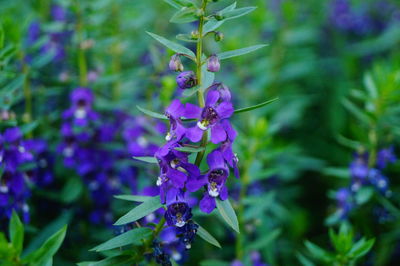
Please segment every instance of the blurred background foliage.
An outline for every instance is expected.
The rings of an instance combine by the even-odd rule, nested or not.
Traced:
[[[264,108],[235,116],[234,124],[239,133],[236,149],[239,153],[241,171],[244,178],[239,182],[231,178],[231,187],[246,186],[246,195],[233,195],[238,201],[242,234],[238,236],[246,244],[233,245],[235,236],[220,223],[213,223],[217,215],[199,216],[200,223],[221,242],[223,249],[218,249],[199,240],[193,246],[188,265],[229,265],[233,258],[241,258],[246,265],[250,264],[252,251],[259,251],[265,261],[272,265],[292,265],[310,263],[314,252],[303,243],[308,239],[329,249],[328,225],[336,227],[326,219],[338,208],[332,196],[337,189],[348,185],[351,178],[348,168],[355,152],[376,152],[379,148],[393,146],[398,151],[400,128],[400,4],[393,0],[305,0],[241,0],[237,6],[257,6],[256,10],[245,17],[225,23],[220,29],[225,39],[217,44],[210,37],[204,48],[209,54],[262,43],[269,45],[255,53],[222,62],[222,70],[216,77],[232,89],[235,108],[256,104],[266,99],[279,97],[278,101]],[[175,10],[163,1],[98,0],[88,1],[59,0],[54,2],[49,0],[0,0],[0,22],[4,33],[0,65],[2,87],[19,78],[23,84],[16,84],[11,104],[4,99],[3,107],[17,114],[17,124],[32,126],[29,135],[46,139],[54,151],[60,141],[61,112],[69,106],[67,98],[72,89],[80,86],[91,87],[96,97],[94,104],[98,112],[119,109],[129,114],[139,115],[136,104],[161,113],[175,94],[175,74],[166,69],[172,54],[149,37],[144,31],[154,32],[171,39],[179,33],[190,33],[196,25],[167,23]],[[57,157],[56,182],[50,189],[34,189],[31,200],[32,218],[26,229],[33,250],[44,239],[69,222],[69,228],[64,245],[54,260],[56,266],[97,258],[89,249],[113,234],[113,229],[108,226],[90,224],[82,213],[90,206],[86,189],[76,172],[65,169]],[[399,180],[400,165],[397,161],[388,171],[392,195],[391,199],[373,199],[347,217],[356,234],[376,239],[372,251],[363,261],[363,265],[388,265],[400,260],[399,233]],[[70,36],[64,45],[67,56],[59,62],[54,62],[54,55],[36,54],[40,46],[27,44],[28,29],[33,21],[40,22],[44,32],[69,32]],[[68,10],[67,24],[51,20],[50,9],[55,3]],[[392,218],[382,223],[382,214],[371,211],[376,204],[388,210]],[[143,187],[153,173],[151,169],[140,171],[137,178]],[[113,202],[114,213],[118,216],[128,209],[126,203]],[[222,0],[211,5],[217,10],[231,4],[230,0]],[[29,64],[21,60],[30,54],[35,55]],[[31,87],[30,93],[17,87]],[[154,137],[159,143],[163,137]]]

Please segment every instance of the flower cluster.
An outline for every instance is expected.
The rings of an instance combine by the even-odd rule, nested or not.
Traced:
[[[380,1],[365,3],[359,6],[354,6],[350,0],[333,0],[330,4],[330,21],[338,30],[356,35],[364,35],[372,33],[378,33],[386,29],[391,22],[400,20],[400,9],[393,4],[387,1]]]
[[[377,192],[386,197],[390,197],[392,192],[389,187],[389,179],[384,175],[383,171],[387,166],[388,164],[396,162],[397,158],[394,152],[394,147],[390,147],[379,150],[377,154],[376,164],[375,167],[370,167],[369,162],[368,153],[356,154],[349,167],[351,178],[351,183],[349,187],[340,188],[336,193],[335,196],[337,203],[338,212],[341,218],[346,218],[348,214],[356,205],[354,198],[354,195],[363,187],[369,186],[374,188]]]
[[[136,189],[136,175],[138,169],[130,164],[119,163],[130,155],[141,156],[152,156],[157,149],[156,145],[146,140],[145,120],[141,118],[135,118],[122,112],[117,111],[107,114],[100,114],[93,109],[94,96],[92,91],[87,88],[77,88],[71,94],[71,106],[63,114],[63,121],[61,132],[63,139],[57,150],[62,156],[66,167],[74,169],[87,185],[93,200],[94,209],[90,214],[90,220],[95,223],[102,223],[111,224],[113,219],[110,206],[113,195],[120,193],[123,185],[129,186],[134,193]],[[128,146],[129,154],[125,151],[125,146]]]
[[[25,140],[19,127],[13,127],[5,130],[3,134],[0,134],[0,220],[10,218],[13,209],[22,213],[24,222],[29,222],[29,208],[27,201],[30,195],[30,186],[34,183],[40,186],[48,185],[53,179],[51,165],[51,160],[48,152],[46,143],[42,140]]]
[[[53,30],[44,30],[42,26],[38,21],[34,21],[29,25],[28,30],[26,41],[26,45],[28,49],[32,49],[34,47],[43,40],[46,40],[39,48],[39,56],[45,56],[50,55],[52,58],[52,62],[59,65],[63,63],[63,62],[66,57],[66,46],[70,41],[72,33],[71,30],[68,30],[68,24],[71,20],[67,10],[59,5],[55,4],[51,6],[50,14],[53,22],[57,27]],[[28,53],[25,60],[29,63],[31,63],[36,53]]]
[[[155,154],[159,164],[160,172],[156,182],[160,189],[161,202],[167,206],[165,217],[168,225],[176,227],[176,232],[187,249],[190,247],[196,233],[198,226],[191,221],[192,215],[192,209],[188,202],[189,194],[204,188],[203,196],[199,203],[200,210],[206,213],[211,213],[216,207],[216,199],[225,200],[229,197],[226,183],[232,168],[236,176],[240,175],[236,164],[238,160],[232,149],[232,144],[237,135],[229,120],[234,111],[231,99],[231,93],[228,87],[221,83],[215,83],[206,90],[205,102],[202,107],[191,103],[183,103],[178,99],[174,99],[166,109],[165,114],[169,121],[169,130],[165,138],[166,142]],[[208,170],[201,173],[199,160],[193,163],[189,160],[190,149],[199,149],[196,156],[203,156],[203,151],[208,141],[208,133],[209,140],[215,147],[207,156]],[[177,75],[176,81],[179,89],[184,90],[195,86],[199,83],[193,71],[186,71]],[[207,70],[214,73],[221,68],[217,55],[211,55],[207,61]],[[173,55],[169,64],[170,69],[176,71],[182,71],[183,67],[178,54]]]

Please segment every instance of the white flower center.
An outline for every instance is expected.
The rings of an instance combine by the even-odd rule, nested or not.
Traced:
[[[156,218],[154,213],[150,213],[152,214],[147,215],[145,218],[147,222],[151,222],[154,221],[155,217]]]
[[[98,182],[94,181],[93,181],[89,183],[89,189],[92,190],[96,190],[100,187],[99,186]]]
[[[190,249],[191,248],[191,244],[186,244],[185,248],[186,246],[186,249]]]
[[[172,135],[169,133],[167,133],[166,137],[165,135],[165,140],[168,141],[170,141],[172,139]]]
[[[208,192],[210,196],[214,197],[218,197],[219,196],[219,192],[217,188],[210,188]]]
[[[74,152],[73,148],[69,147],[67,147],[63,149],[63,155],[66,157],[72,157],[74,153]]]
[[[179,220],[174,224],[178,227],[183,227],[184,226],[186,222],[182,220]]]
[[[74,114],[76,118],[81,119],[85,118],[86,116],[86,110],[83,108],[78,108],[75,112]]]
[[[27,204],[23,204],[22,208],[23,212],[27,213],[27,211],[28,213],[30,209],[28,205]]]
[[[24,147],[23,146],[19,146],[18,149],[18,150],[20,153],[24,153],[26,151]]]
[[[159,176],[157,179],[156,184],[157,186],[161,186],[163,182],[162,178]]]
[[[175,251],[173,251],[172,254],[172,258],[176,261],[177,261],[181,260],[182,256],[179,252]]]
[[[147,147],[148,145],[148,141],[142,136],[140,136],[137,140],[138,144],[142,147]]]
[[[198,120],[197,125],[200,129],[204,131],[207,130],[207,126],[205,121],[199,121]]]
[[[378,186],[379,188],[383,188],[386,187],[387,183],[386,181],[381,179],[381,180],[378,181]]]
[[[3,193],[8,193],[9,189],[7,186],[3,185],[4,186],[0,186],[0,192]]]

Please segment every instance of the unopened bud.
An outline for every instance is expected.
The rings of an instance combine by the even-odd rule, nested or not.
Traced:
[[[207,63],[207,70],[210,72],[218,72],[220,69],[220,63],[218,58],[217,55],[214,54],[209,57]]]
[[[219,21],[225,18],[224,17],[220,12],[217,12],[214,16],[215,19]]]
[[[186,71],[179,74],[176,79],[177,84],[180,89],[186,89],[191,88],[197,85],[197,80],[196,76],[193,71]]]
[[[223,40],[224,36],[224,34],[220,32],[215,32],[214,37],[215,41],[218,42]]]
[[[191,39],[196,40],[199,38],[199,34],[198,30],[193,30],[191,33]]]
[[[169,64],[169,69],[172,71],[177,71],[182,72],[184,69],[183,65],[180,59],[180,55],[178,54],[174,54],[171,58]]]

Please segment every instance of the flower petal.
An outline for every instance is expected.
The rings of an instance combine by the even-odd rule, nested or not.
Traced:
[[[219,104],[215,109],[216,110],[218,114],[221,119],[228,118],[233,114],[234,110],[232,103],[228,102],[223,102]]]
[[[215,198],[212,197],[207,194],[209,193],[206,193],[202,199],[199,204],[201,211],[205,212],[206,213],[210,213],[215,209],[216,205]]]
[[[211,142],[215,144],[217,144],[221,142],[226,140],[227,136],[227,135],[223,127],[218,123],[211,128]]]

